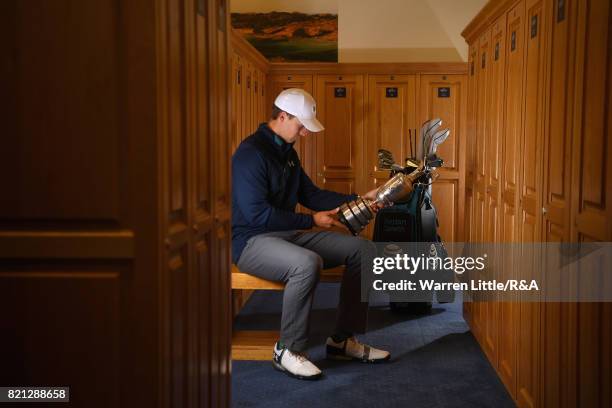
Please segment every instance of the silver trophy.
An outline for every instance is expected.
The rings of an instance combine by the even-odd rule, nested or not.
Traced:
[[[413,185],[425,172],[424,168],[421,166],[409,174],[399,172],[387,181],[384,185],[379,188],[376,198],[374,201],[360,197],[355,200],[342,204],[339,210],[339,220],[350,230],[353,235],[358,235],[368,224],[373,219],[375,215],[374,207],[381,205],[385,207],[392,205],[394,202],[403,200],[407,198],[413,190]]]
[[[389,170],[396,173],[378,190],[375,201],[360,197],[355,200],[342,204],[339,209],[339,219],[349,230],[354,235],[358,235],[375,216],[374,208],[391,206],[396,202],[405,201],[413,191],[413,184],[421,182],[430,187],[431,182],[436,179],[435,169],[444,163],[436,155],[437,147],[449,137],[450,130],[446,129],[438,131],[442,123],[441,119],[432,119],[424,123],[421,130],[421,141],[417,143],[416,153],[417,159],[406,159],[404,167],[396,164],[391,153],[387,150],[382,149],[378,150],[378,165],[379,169]]]

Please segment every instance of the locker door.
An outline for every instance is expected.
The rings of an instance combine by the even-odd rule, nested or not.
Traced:
[[[485,193],[487,176],[488,176],[486,144],[487,130],[487,121],[488,107],[490,96],[488,91],[490,64],[489,59],[490,53],[491,31],[489,28],[478,40],[478,51],[477,68],[476,72],[478,88],[477,90],[478,96],[476,116],[476,166],[474,195],[475,199],[474,218],[473,226],[475,229],[474,237],[476,242],[484,242],[485,212],[486,208],[485,203]],[[484,340],[485,326],[487,319],[486,313],[487,311],[486,306],[480,301],[479,294],[475,293],[474,298],[478,301],[473,304],[474,314],[474,330],[476,338],[483,344]]]
[[[244,101],[243,99],[245,114],[245,137],[253,133],[253,94],[252,90],[253,74],[253,67],[251,63],[247,61],[245,64],[245,76]]]
[[[545,61],[545,39],[548,19],[547,14],[548,9],[543,0],[527,0],[526,5],[525,36],[524,101],[523,137],[521,147],[523,151],[519,176],[519,235],[521,242],[539,242],[541,235],[542,197],[542,154],[543,136],[544,90],[547,85],[544,73]],[[540,303],[519,303],[520,308],[517,376],[517,401],[520,406],[531,407],[539,405],[540,391],[540,318],[541,308]],[[542,270],[537,257],[527,260],[533,264],[532,270]],[[519,273],[519,279],[524,277]]]
[[[317,116],[325,127],[324,131],[310,136],[316,140],[316,179],[319,187],[348,194],[363,192],[363,165],[364,145],[363,122],[363,77],[359,75],[321,75],[316,78],[316,91],[318,106]]]
[[[576,48],[573,44],[577,20],[577,0],[570,0],[558,5],[554,9],[554,14],[551,25],[550,54],[551,62],[547,73],[550,77],[550,85],[547,90],[547,97],[549,104],[544,135],[543,174],[543,207],[547,211],[543,214],[542,227],[542,240],[548,242],[570,242],[571,191],[571,177],[566,177],[572,172],[572,130],[573,122],[570,114],[573,103]],[[570,333],[576,329],[570,316],[575,316],[576,304],[546,302],[543,306],[545,309],[542,322],[546,353],[543,365],[542,384],[544,390],[543,401],[545,406],[560,406],[565,402],[570,406],[575,405],[575,399],[570,391],[575,385],[575,381],[563,373],[575,372],[574,354],[575,350],[567,345],[573,343]],[[547,276],[547,284],[561,285],[553,282],[554,276]]]
[[[507,33],[504,46],[505,50],[506,66],[505,73],[506,91],[504,108],[505,116],[502,129],[501,208],[501,228],[502,242],[518,242],[517,233],[518,194],[517,189],[520,158],[522,154],[521,141],[523,94],[524,25],[524,2],[520,2],[507,13]],[[518,303],[512,302],[501,302],[500,307],[500,322],[504,322],[499,326],[499,370],[500,376],[505,385],[512,395],[516,397],[517,336],[519,313]],[[502,272],[503,279],[509,279],[515,277],[514,264],[512,259],[504,259],[504,268]]]
[[[243,137],[242,130],[242,94],[241,90],[242,74],[242,62],[240,56],[236,54],[233,54],[232,63],[232,109],[232,144],[231,148],[232,154],[240,143]]]
[[[485,181],[485,218],[484,241],[492,243],[500,242],[500,219],[499,214],[501,190],[500,186],[501,148],[501,129],[503,125],[505,93],[504,94],[505,48],[506,16],[502,15],[492,26],[491,47],[487,62],[490,72],[489,100],[488,104],[489,110],[487,116],[487,132],[485,136],[486,166],[487,177]],[[487,320],[484,339],[484,350],[493,365],[498,368],[499,314],[499,305],[494,294],[488,297],[489,301],[485,303]],[[490,270],[490,277],[495,278],[501,273],[500,269]]]
[[[282,90],[290,88],[300,88],[305,90],[310,93],[314,97],[318,105],[319,101],[313,90],[313,80],[311,75],[271,75],[268,81],[269,85],[268,94],[268,102],[266,106],[266,119],[270,115],[274,100]],[[294,147],[298,154],[303,168],[315,183],[316,181],[314,166],[315,155],[314,148],[314,139],[311,134],[310,136],[299,138]]]
[[[577,30],[577,44],[585,44],[577,49],[576,68],[577,92],[574,98],[573,112],[576,119],[573,136],[572,205],[570,226],[572,242],[612,241],[612,119],[612,101],[610,97],[612,90],[612,23],[610,15],[612,8],[609,0],[578,1],[578,14],[581,18]],[[610,303],[578,303],[577,310],[576,340],[577,345],[575,391],[577,406],[610,406],[612,402],[611,384],[612,357],[611,348],[612,332]]]
[[[437,209],[440,226],[438,232],[444,241],[451,242],[457,241],[459,237],[459,225],[463,218],[464,206],[464,200],[459,191],[460,185],[463,186],[464,180],[462,172],[464,158],[460,157],[463,147],[459,145],[463,143],[465,126],[464,122],[465,112],[462,108],[465,104],[466,99],[466,77],[462,75],[421,75],[419,88],[420,102],[418,123],[422,123],[426,120],[437,117],[441,118],[443,122],[442,128],[449,128],[451,132],[450,137],[438,148],[437,155],[444,160],[444,166],[438,170],[440,177],[433,185],[432,190],[433,200]]]
[[[473,233],[476,229],[473,227],[474,219],[473,213],[474,207],[474,193],[475,147],[475,136],[474,132],[476,124],[477,91],[476,70],[476,62],[478,53],[477,42],[476,45],[470,43],[468,59],[468,101],[466,109],[467,131],[465,135],[466,146],[465,199],[464,240],[469,243],[474,241]],[[464,317],[472,327],[473,325],[473,302],[463,302],[463,311]]]
[[[383,148],[391,151],[396,162],[401,164],[408,156],[415,156],[416,152],[411,152],[408,137],[410,131],[414,135],[417,130],[416,117],[416,79],[414,75],[370,75],[368,80],[367,141],[367,145],[365,161],[368,174],[366,190],[372,189],[385,183],[389,177],[389,172],[377,168],[377,150]]]

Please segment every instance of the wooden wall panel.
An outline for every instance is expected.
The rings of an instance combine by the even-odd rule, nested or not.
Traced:
[[[3,72],[9,89],[3,90],[1,107],[4,130],[3,147],[0,154],[0,182],[7,192],[0,199],[0,218],[18,220],[76,220],[111,224],[116,228],[120,219],[119,208],[121,178],[119,165],[121,113],[117,107],[121,103],[120,79],[117,67],[120,62],[119,32],[108,27],[118,27],[120,23],[117,3],[110,0],[99,0],[92,4],[63,1],[34,5],[22,2],[4,2],[6,36],[3,43],[5,50],[12,50],[3,63]],[[82,194],[83,185],[93,186],[87,195]]]
[[[117,380],[120,376],[121,338],[120,334],[121,318],[120,294],[128,269],[119,265],[85,264],[69,266],[51,265],[39,265],[26,270],[14,264],[12,268],[5,263],[0,274],[0,333],[3,349],[0,353],[3,363],[0,380],[4,384],[34,385],[43,384],[51,385],[66,384],[71,386],[71,406],[118,406],[120,401],[120,385]],[[107,387],[99,387],[103,382]]]
[[[227,0],[210,1],[208,11],[211,18],[209,29],[209,48],[211,55],[208,60],[208,70],[214,80],[210,82],[210,114],[212,118],[211,135],[213,161],[212,178],[214,182],[212,190],[214,215],[212,250],[213,262],[212,266],[211,285],[215,289],[210,304],[213,320],[212,333],[219,333],[212,337],[211,345],[213,352],[211,384],[213,397],[211,405],[226,406],[230,405],[231,343],[231,279],[230,275],[231,221],[231,196],[230,159],[231,155],[228,131],[231,127],[230,106],[230,81],[228,77],[230,57],[229,53],[231,30],[229,3]]]

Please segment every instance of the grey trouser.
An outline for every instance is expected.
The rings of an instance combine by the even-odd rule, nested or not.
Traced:
[[[363,333],[366,328],[368,303],[361,302],[361,253],[373,244],[368,240],[334,232],[322,231],[315,232],[293,231],[283,231],[261,234],[249,239],[237,263],[238,268],[243,272],[269,280],[285,282],[281,323],[280,341],[292,351],[304,351],[307,346],[310,313],[315,290],[321,269],[346,265],[341,285],[336,327],[336,333]]]

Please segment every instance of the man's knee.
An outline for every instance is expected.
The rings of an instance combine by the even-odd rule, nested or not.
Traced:
[[[289,278],[296,278],[302,280],[308,281],[309,283],[316,284],[319,279],[320,272],[323,267],[323,259],[316,253],[309,251],[299,255],[299,256],[294,259],[294,269]]]
[[[357,263],[361,263],[362,259],[366,259],[366,257],[370,256],[376,252],[376,247],[372,241],[359,237],[354,237],[353,240],[349,257],[349,262]]]

